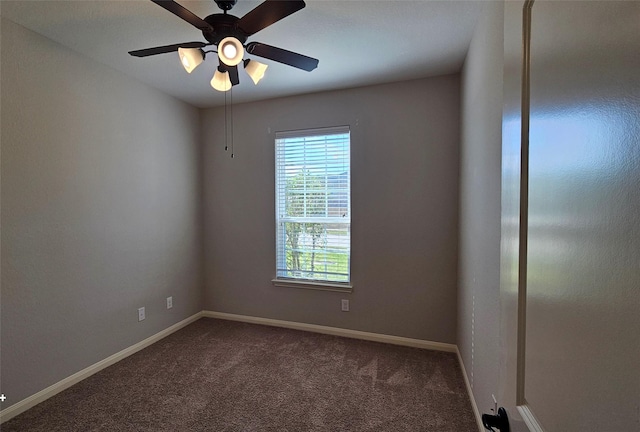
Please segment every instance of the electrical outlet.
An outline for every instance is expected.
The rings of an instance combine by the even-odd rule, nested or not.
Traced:
[[[172,296],[168,297],[167,297],[166,301],[166,305],[167,309],[171,309],[172,307]]]
[[[343,312],[347,312],[350,310],[349,307],[349,300],[347,299],[342,299],[341,302],[341,309]]]
[[[145,319],[145,307],[142,307],[138,309],[138,321],[141,321]]]

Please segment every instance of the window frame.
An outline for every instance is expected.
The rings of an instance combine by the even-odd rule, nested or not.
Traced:
[[[276,260],[275,264],[276,276],[272,280],[273,286],[300,288],[317,290],[347,292],[351,292],[353,288],[351,277],[351,259],[352,253],[351,230],[351,143],[352,139],[350,126],[337,126],[320,128],[293,130],[276,132],[274,137],[275,175],[275,185],[274,189],[275,201],[275,223],[276,233],[275,246]],[[320,136],[341,135],[348,134],[348,153],[347,157],[348,167],[347,184],[348,198],[347,207],[348,219],[326,215],[321,217],[301,216],[282,216],[282,207],[286,198],[282,197],[280,181],[284,169],[281,165],[283,157],[279,148],[279,140],[292,138],[297,139]],[[340,281],[284,276],[280,275],[282,271],[291,271],[288,269],[279,267],[286,267],[286,263],[282,266],[283,255],[287,250],[286,240],[279,238],[284,234],[280,224],[295,221],[299,223],[331,223],[331,220],[347,225],[348,233],[348,245],[346,281]],[[328,188],[325,183],[325,191]]]

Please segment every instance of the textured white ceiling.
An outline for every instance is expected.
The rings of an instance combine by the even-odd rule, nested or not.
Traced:
[[[430,1],[306,0],[307,7],[259,32],[247,40],[262,42],[319,59],[319,67],[311,73],[259,58],[270,66],[264,78],[256,87],[244,71],[240,71],[241,84],[233,89],[233,102],[244,102],[282,96],[397,81],[460,71],[482,5],[481,1]],[[199,30],[148,0],[55,1],[1,1],[0,5],[0,15],[10,20],[169,94],[198,107],[212,107],[224,104],[224,94],[214,90],[208,85],[218,63],[209,58],[191,74],[186,73],[173,53],[144,58],[134,58],[127,51],[190,41],[205,41]],[[212,0],[199,1],[176,0],[201,18],[220,11]],[[230,13],[241,18],[262,1],[240,0]]]

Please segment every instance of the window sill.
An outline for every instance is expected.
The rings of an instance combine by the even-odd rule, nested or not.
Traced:
[[[350,293],[353,291],[353,286],[346,283],[339,283],[325,282],[295,279],[279,279],[277,278],[272,280],[272,285],[279,287],[295,288],[328,291]]]

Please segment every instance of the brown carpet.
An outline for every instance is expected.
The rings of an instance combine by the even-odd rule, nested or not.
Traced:
[[[1,425],[2,432],[21,431],[257,431],[299,432],[304,431],[399,431],[478,432],[456,356],[451,353],[424,350],[264,326],[213,319],[201,319],[145,349],[96,374]]]

